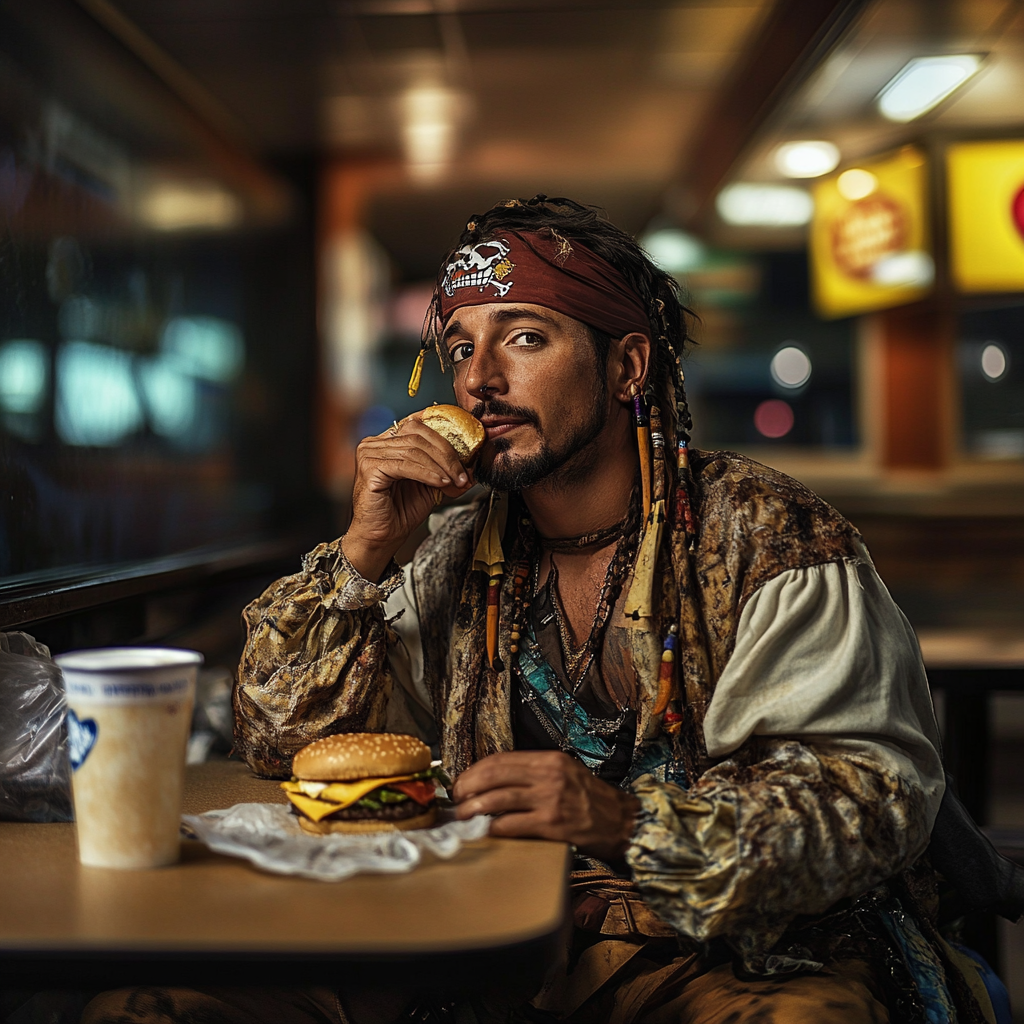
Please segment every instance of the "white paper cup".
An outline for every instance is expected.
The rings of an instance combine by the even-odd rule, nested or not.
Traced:
[[[186,650],[140,647],[99,649],[67,653],[55,658],[64,676],[68,708],[67,719],[79,857],[84,865],[117,868],[149,868],[175,863],[179,858],[179,834],[186,749],[190,728],[200,654]]]

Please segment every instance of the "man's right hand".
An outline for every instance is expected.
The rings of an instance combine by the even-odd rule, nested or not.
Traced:
[[[397,432],[392,428],[377,436],[365,438],[357,447],[352,522],[341,543],[347,558],[365,579],[377,582],[393,556],[412,532],[426,519],[435,506],[435,495],[438,490],[450,497],[460,496],[473,485],[472,478],[449,443],[437,433],[426,426],[414,415],[400,422]]]

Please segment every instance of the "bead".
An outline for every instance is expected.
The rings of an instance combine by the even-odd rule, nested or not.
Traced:
[[[513,641],[517,641],[521,638],[521,634],[517,631],[513,631],[511,634],[511,638]]]
[[[510,646],[510,652],[514,654],[518,652],[518,646],[514,644],[513,644],[511,645]]]

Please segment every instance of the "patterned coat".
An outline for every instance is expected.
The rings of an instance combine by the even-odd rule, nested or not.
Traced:
[[[671,621],[680,626],[679,673],[684,722],[675,750],[690,782],[686,789],[647,775],[633,786],[644,808],[627,857],[635,887],[654,922],[699,941],[722,938],[753,968],[759,966],[796,916],[820,915],[839,901],[868,891],[913,863],[928,844],[925,798],[907,780],[867,759],[784,738],[753,738],[724,759],[707,757],[703,721],[718,680],[733,651],[742,610],[759,588],[788,570],[866,559],[857,531],[832,508],[794,480],[733,453],[691,453],[697,533],[689,538],[677,521],[661,546],[655,607],[646,628],[621,631],[636,673],[639,696],[637,745],[657,734],[662,724],[653,716],[662,639]],[[245,610],[248,638],[235,693],[237,747],[257,775],[287,777],[292,755],[305,744],[331,732],[384,729],[394,682],[387,652],[394,640],[380,603],[403,582],[397,565],[378,586],[360,579],[334,542],[321,545],[305,558],[303,572],[280,580]],[[455,515],[419,549],[410,568],[420,616],[424,671],[444,765],[455,776],[477,759],[514,747],[510,715],[510,672],[490,669],[483,654],[486,575],[469,567],[486,512],[485,503]],[[500,623],[500,659],[510,666],[509,623]],[[507,608],[512,580],[506,575],[502,606]]]

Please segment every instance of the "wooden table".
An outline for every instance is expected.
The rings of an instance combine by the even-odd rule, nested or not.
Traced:
[[[135,983],[290,983],[343,979],[354,971],[364,981],[378,971],[383,978],[400,961],[404,978],[421,977],[442,987],[452,979],[536,976],[537,984],[557,953],[566,918],[568,851],[564,844],[488,838],[466,847],[451,862],[432,861],[405,875],[360,875],[341,882],[328,883],[264,873],[242,860],[213,853],[197,842],[183,841],[181,864],[157,870],[127,871],[82,867],[77,862],[73,825],[0,823],[0,983],[22,988],[82,984],[92,989]],[[241,802],[285,802],[278,784],[254,779],[239,762],[213,762],[188,769],[184,811],[192,814]]]

